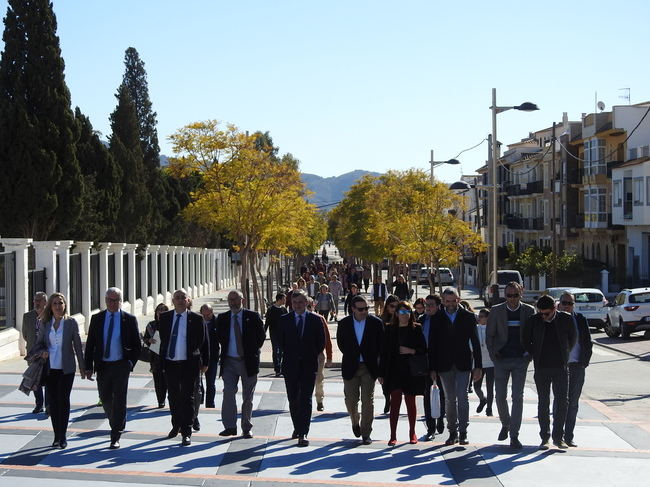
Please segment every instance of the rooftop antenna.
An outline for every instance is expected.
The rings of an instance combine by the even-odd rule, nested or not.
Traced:
[[[625,93],[619,96],[620,99],[627,100],[629,106],[631,103],[631,90],[628,86],[627,88],[620,88],[619,91],[623,91]]]

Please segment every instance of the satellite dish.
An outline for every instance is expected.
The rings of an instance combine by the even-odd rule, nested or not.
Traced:
[[[598,101],[597,104],[598,109],[601,111],[603,111],[605,109],[605,105],[604,102],[600,101]]]

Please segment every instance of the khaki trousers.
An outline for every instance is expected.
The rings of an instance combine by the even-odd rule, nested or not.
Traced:
[[[372,423],[374,415],[374,397],[375,379],[372,377],[365,364],[360,363],[358,368],[353,378],[349,380],[344,380],[344,389],[345,403],[353,426],[359,425],[362,437],[369,437],[372,430]],[[361,399],[361,413],[360,415],[358,406]]]

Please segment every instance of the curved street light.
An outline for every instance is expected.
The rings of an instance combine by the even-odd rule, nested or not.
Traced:
[[[461,162],[456,159],[451,159],[444,161],[434,161],[434,152],[435,151],[431,150],[431,158],[429,162],[431,166],[430,171],[430,176],[432,185],[434,182],[434,167],[437,167],[444,164],[455,165],[459,165],[460,163]]]

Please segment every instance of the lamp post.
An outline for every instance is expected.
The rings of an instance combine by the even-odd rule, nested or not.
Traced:
[[[434,182],[434,167],[436,167],[444,164],[457,165],[461,163],[456,159],[452,159],[444,161],[434,161],[434,152],[435,151],[431,150],[431,157],[429,162],[431,166],[430,171],[430,176],[432,185]]]
[[[492,87],[492,106],[490,107],[492,114],[492,153],[490,169],[491,176],[490,179],[493,190],[491,196],[491,207],[490,212],[492,228],[491,229],[491,264],[492,278],[490,284],[497,283],[497,270],[498,268],[497,253],[497,183],[496,179],[497,173],[498,144],[497,137],[497,114],[512,109],[524,111],[534,111],[539,109],[535,103],[525,102],[517,106],[497,106],[496,97],[496,89]]]

